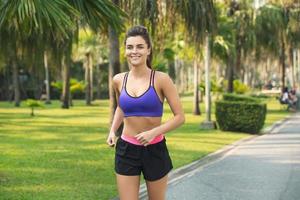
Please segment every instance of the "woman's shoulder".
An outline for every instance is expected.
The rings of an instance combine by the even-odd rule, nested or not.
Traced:
[[[113,77],[113,81],[116,82],[122,81],[124,77],[127,72],[120,72],[122,73],[115,74]]]
[[[171,81],[171,79],[169,75],[167,73],[160,71],[155,70],[155,79],[158,81],[163,83],[163,82],[167,81]]]

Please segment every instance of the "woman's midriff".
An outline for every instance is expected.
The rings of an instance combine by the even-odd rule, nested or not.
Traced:
[[[123,139],[131,143],[139,145],[139,143],[135,138],[134,136],[142,132],[150,130],[160,125],[161,123],[161,117],[128,117],[124,118],[124,126],[122,135],[122,139]],[[150,144],[153,144],[159,142],[163,139],[163,135],[159,135],[150,142]]]

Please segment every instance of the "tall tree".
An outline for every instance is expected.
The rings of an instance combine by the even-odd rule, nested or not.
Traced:
[[[70,33],[73,37],[78,38],[78,26],[88,26],[95,32],[102,30],[109,30],[109,36],[111,30],[118,31],[123,28],[123,18],[126,16],[124,12],[117,7],[117,5],[108,0],[69,0],[70,5],[72,5],[80,14],[80,20],[77,25],[75,30],[71,30]],[[63,98],[63,102],[62,107],[67,109],[69,106],[69,100],[67,95]],[[65,87],[63,93],[69,93],[69,88]],[[63,81],[66,85],[68,81],[69,83],[69,79]],[[71,57],[71,54],[67,54],[66,57]],[[70,64],[66,66],[70,68]],[[68,78],[69,76],[64,77]]]
[[[287,83],[285,83],[286,61],[285,63],[286,58],[286,54],[285,54],[287,46],[287,26],[288,22],[287,13],[285,9],[281,6],[276,4],[267,4],[259,9],[256,19],[256,37],[258,42],[258,46],[279,57],[279,61],[281,64],[281,85],[283,89]]]
[[[60,40],[67,37],[66,31],[71,27],[74,26],[73,19],[78,17],[77,13],[67,2],[62,0],[46,1],[27,1],[18,0],[14,1],[0,1],[0,24],[1,44],[2,48],[9,49],[7,53],[12,66],[13,74],[14,100],[17,107],[20,103],[19,78],[18,62],[20,59],[20,52],[22,52],[28,47],[32,47],[43,41],[46,43],[49,38],[42,37],[47,34],[54,40]],[[32,44],[30,38],[35,38],[36,43]]]
[[[205,43],[205,50],[206,54],[205,58],[206,68],[206,83],[205,87],[206,91],[206,122],[204,122],[203,127],[212,128],[216,126],[210,121],[211,117],[210,84],[209,67],[210,55],[211,49],[209,39],[215,34],[216,26],[216,15],[214,5],[212,0],[203,1],[193,0],[178,0],[175,7],[176,11],[181,14],[184,20],[186,27],[188,31],[188,35],[195,47],[199,52],[201,44]]]

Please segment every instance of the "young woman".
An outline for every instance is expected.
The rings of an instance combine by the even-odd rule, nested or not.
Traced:
[[[130,68],[129,72],[117,74],[113,78],[113,85],[117,98],[118,106],[115,112],[110,132],[107,139],[108,145],[113,146],[116,144],[115,167],[119,196],[121,200],[138,200],[140,177],[142,172],[146,182],[148,194],[150,200],[164,200],[167,186],[167,174],[172,168],[172,163],[168,152],[164,135],[184,123],[185,119],[183,111],[177,91],[172,81],[168,75],[162,72],[156,71],[151,69],[152,51],[150,38],[146,28],[142,26],[134,26],[127,32],[125,40],[125,52]],[[174,115],[171,119],[162,124],[163,105],[164,99],[166,99]],[[124,127],[121,137],[116,141],[115,132],[124,120]]]

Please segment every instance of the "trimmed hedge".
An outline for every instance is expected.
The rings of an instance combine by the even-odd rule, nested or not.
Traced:
[[[253,102],[241,101],[217,101],[216,104],[216,119],[219,126],[221,130],[226,131],[233,131],[251,133],[259,133],[260,129],[263,127],[266,115],[267,107],[266,109],[266,104]]]
[[[239,101],[252,102],[259,103],[260,101],[260,99],[244,95],[240,95],[228,93],[224,93],[226,94],[223,94],[223,100],[228,101]]]

